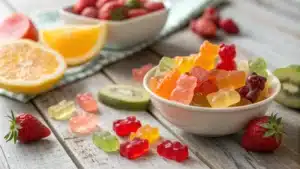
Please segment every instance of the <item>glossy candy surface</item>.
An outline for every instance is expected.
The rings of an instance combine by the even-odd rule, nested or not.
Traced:
[[[235,104],[239,102],[241,98],[239,93],[236,91],[232,89],[222,89],[217,92],[208,94],[207,97],[208,102],[210,103],[211,107],[216,108],[225,108]]]
[[[215,61],[218,54],[219,46],[217,45],[215,45],[207,41],[204,41],[200,48],[200,52],[198,56],[196,56],[195,65],[195,66],[199,66],[207,70],[210,70],[214,68],[215,66]]]
[[[169,140],[166,140],[157,146],[157,153],[161,156],[168,159],[177,161],[178,162],[182,162],[187,159],[188,159],[189,155],[188,148],[186,145],[183,145],[179,142],[173,142]]]
[[[133,160],[138,158],[142,156],[147,154],[149,150],[149,144],[148,140],[143,139],[139,138],[134,138],[133,140],[127,141],[121,144],[120,147],[120,155],[129,159]]]
[[[75,105],[73,101],[69,101],[63,100],[62,101],[55,105],[50,106],[48,109],[48,113],[50,117],[56,120],[67,120],[71,118],[73,113],[76,110]]]
[[[106,131],[103,131],[99,132],[95,132],[92,137],[93,143],[99,148],[106,152],[114,152],[118,150],[119,150],[120,144],[118,138],[110,133],[111,132]]]
[[[85,93],[81,94],[77,94],[76,99],[77,104],[85,111],[90,113],[94,113],[98,112],[98,106],[96,101],[93,97],[91,93]]]
[[[143,139],[148,140],[150,144],[151,144],[157,141],[160,137],[159,129],[154,127],[151,127],[151,126],[147,124],[148,125],[145,125],[139,128],[135,133],[131,133],[130,136],[130,140],[133,140],[135,138],[139,138]]]
[[[76,134],[85,135],[92,133],[97,130],[98,119],[96,115],[88,113],[88,114],[83,113],[72,117],[69,122],[69,127],[71,131],[72,132]]]
[[[141,126],[141,122],[138,120],[137,120],[135,116],[129,116],[124,119],[120,119],[113,122],[113,129],[119,137],[120,136],[127,136],[132,132],[136,132]]]
[[[156,90],[155,93],[162,97],[166,98],[167,100],[170,97],[171,93],[176,86],[176,82],[180,76],[180,72],[176,69],[172,71],[167,73],[164,77],[160,82],[158,85]]]
[[[216,77],[216,83],[219,89],[228,88],[239,89],[237,88],[243,87],[246,83],[246,73],[243,71],[227,71],[219,70]]]
[[[177,56],[174,60],[175,60],[177,67],[177,68],[181,74],[182,73],[189,72],[193,67],[194,66],[195,56],[190,56],[182,57]]]

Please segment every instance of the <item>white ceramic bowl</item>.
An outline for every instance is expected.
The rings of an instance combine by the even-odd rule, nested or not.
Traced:
[[[129,48],[141,42],[151,40],[158,36],[165,24],[167,20],[168,16],[168,8],[154,12],[150,13],[146,15],[134,18],[121,21],[114,21],[100,20],[86,17],[74,14],[69,12],[71,7],[67,7],[60,10],[60,15],[63,20],[66,24],[92,24],[107,23],[108,27],[108,34],[107,41],[105,47],[107,49],[121,50],[124,49]]]
[[[209,108],[192,106],[183,104],[165,99],[155,94],[148,86],[148,82],[150,78],[154,75],[155,67],[146,74],[144,80],[143,85],[146,90],[150,93],[151,100],[154,107],[158,109],[163,116],[167,120],[179,128],[187,132],[201,135],[206,136],[219,136],[231,134],[235,133],[243,129],[248,122],[255,117],[264,115],[266,111],[272,102],[274,98],[280,90],[280,83],[276,76],[270,75],[272,78],[272,88],[273,92],[271,96],[264,100],[256,103],[244,106],[224,108]]]

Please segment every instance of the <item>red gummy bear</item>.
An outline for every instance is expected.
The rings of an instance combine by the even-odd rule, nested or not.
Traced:
[[[134,139],[130,141],[126,141],[126,142],[121,144],[120,147],[120,155],[127,158],[132,160],[135,159],[136,159],[148,153],[149,149],[149,144],[148,140],[143,139],[139,138],[134,138]]]
[[[236,70],[236,64],[234,60],[236,56],[236,49],[234,44],[227,45],[225,44],[221,44],[220,47],[219,51],[219,55],[221,60],[217,65],[216,68],[219,69],[228,70],[226,71]]]
[[[169,140],[166,140],[157,146],[157,153],[161,156],[171,160],[174,160],[178,162],[182,162],[187,159],[188,159],[189,154],[188,152],[188,148],[186,145],[182,145],[181,143],[176,141],[174,142],[173,142]]]
[[[137,120],[135,116],[130,116],[125,119],[120,119],[113,122],[113,129],[119,137],[120,136],[127,136],[132,132],[136,132],[141,126],[141,122],[138,120]]]
[[[216,66],[217,69],[228,70],[226,71],[236,70],[236,65],[235,61],[231,61],[223,62],[225,61],[220,61]]]

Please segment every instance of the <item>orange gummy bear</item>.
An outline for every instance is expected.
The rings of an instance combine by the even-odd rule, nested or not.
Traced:
[[[149,83],[149,85],[150,89],[154,92],[156,92],[157,87],[159,82],[157,77],[151,77]]]
[[[219,46],[213,44],[208,41],[204,41],[202,45],[200,47],[200,52],[196,58],[195,61],[195,66],[199,66],[207,70],[210,70],[214,68],[215,67],[216,57],[218,56]]]
[[[216,83],[219,89],[228,88],[238,89],[239,88],[244,86],[246,82],[246,73],[243,71],[232,71],[218,70],[218,73],[216,77]]]
[[[176,87],[176,82],[179,77],[180,77],[180,73],[176,68],[175,70],[168,72],[162,80],[158,85],[155,92],[157,94],[160,96],[165,98],[168,99],[171,94],[172,90]]]

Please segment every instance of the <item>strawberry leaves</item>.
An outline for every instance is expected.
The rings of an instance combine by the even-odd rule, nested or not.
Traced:
[[[269,118],[267,123],[260,124],[260,126],[268,130],[264,133],[263,137],[275,137],[276,141],[279,142],[281,138],[283,133],[284,133],[283,128],[282,117],[278,118],[277,119],[277,114],[272,114]]]
[[[11,141],[12,139],[15,145],[16,142],[18,137],[18,132],[19,126],[16,122],[16,119],[13,111],[11,109],[11,116],[7,116],[10,120],[9,119],[10,125],[10,129],[9,133],[4,136],[4,138],[6,141],[7,142]]]

